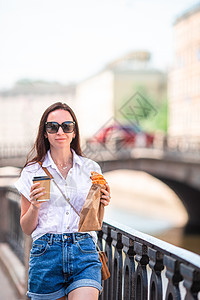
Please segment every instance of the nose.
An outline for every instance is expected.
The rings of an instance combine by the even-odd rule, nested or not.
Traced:
[[[57,133],[58,134],[64,134],[64,132],[61,126],[60,125]]]

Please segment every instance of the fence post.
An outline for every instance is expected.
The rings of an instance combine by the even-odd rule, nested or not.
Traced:
[[[1,187],[0,190],[0,208],[1,206],[0,213],[0,242],[7,242],[7,235],[9,231],[9,227],[8,229],[9,223],[9,219],[8,202],[6,196],[7,190],[6,192],[6,187]]]

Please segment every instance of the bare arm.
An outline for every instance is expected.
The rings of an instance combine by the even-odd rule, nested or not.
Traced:
[[[23,232],[28,235],[32,235],[31,234],[37,226],[38,222],[39,209],[41,204],[38,202],[34,200],[31,200],[31,202],[29,202],[25,196],[21,195],[21,213],[20,222]],[[45,189],[43,188],[38,188],[39,184],[40,183],[36,183],[32,185],[30,193],[30,198],[32,199],[33,196],[34,196],[35,199],[40,198],[39,197],[46,192],[42,191]]]

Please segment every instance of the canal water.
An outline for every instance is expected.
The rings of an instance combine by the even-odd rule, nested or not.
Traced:
[[[126,170],[118,170],[105,173],[104,174],[111,188],[111,203],[105,210],[105,221],[113,220],[137,230],[156,237],[168,242],[196,253],[200,254],[200,235],[184,235],[184,227],[187,222],[188,218],[186,210],[178,196],[165,184],[157,179],[146,173],[138,171]]]

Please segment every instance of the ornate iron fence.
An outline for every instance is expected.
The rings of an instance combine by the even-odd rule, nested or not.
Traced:
[[[181,300],[200,299],[200,256],[191,252],[175,246],[148,235],[112,222],[112,225],[104,222],[102,230],[98,235],[98,241],[100,248],[107,252],[108,260],[108,265],[112,276],[104,283],[104,291],[101,296],[101,300],[148,300],[159,300],[163,299],[168,300]]]
[[[7,187],[0,187],[0,200],[1,210],[2,208],[0,215],[1,215],[0,220],[0,235],[1,241],[4,241],[8,243],[19,258],[24,264],[24,245],[25,241],[23,232],[20,225],[20,198],[19,194],[15,188],[9,186]]]
[[[19,194],[16,194],[15,190],[9,189],[7,192],[8,205],[9,215],[9,231],[7,236],[7,240],[10,245],[22,262],[24,262],[24,246],[25,242],[24,239],[24,235],[20,225],[20,214],[21,210],[20,207]]]

